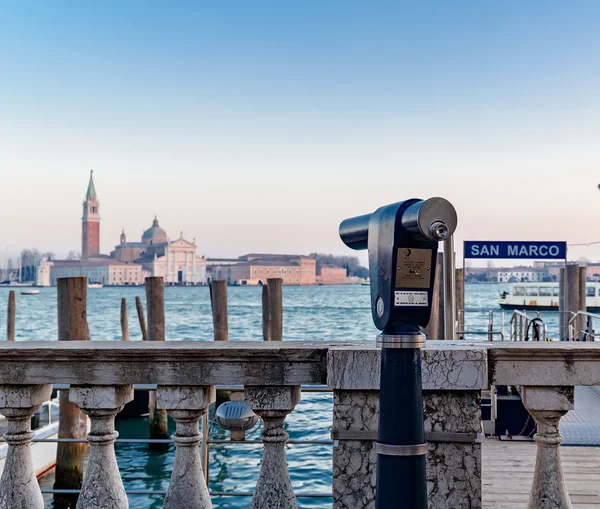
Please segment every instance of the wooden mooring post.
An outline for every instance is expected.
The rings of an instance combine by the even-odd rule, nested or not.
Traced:
[[[90,340],[90,334],[86,314],[86,301],[87,281],[85,277],[58,278],[57,285],[58,341],[79,340]],[[64,490],[80,489],[83,478],[83,462],[87,443],[57,443],[56,470],[54,488]],[[62,390],[59,396],[59,423],[58,438],[83,439],[87,436],[87,418],[77,407],[69,401],[69,390]],[[69,508],[74,508],[78,497],[78,494],[54,494],[54,507],[58,509]]]
[[[568,328],[568,322],[566,304],[566,268],[560,268],[559,273],[559,336],[561,341],[568,340],[570,335]]]
[[[456,310],[457,331],[464,331],[465,329],[464,295],[464,268],[457,268],[455,272],[456,272],[455,288],[456,296]],[[457,333],[456,339],[462,339],[464,335]]]
[[[136,308],[140,326],[143,341],[147,341],[148,339],[146,323],[145,318],[143,305],[139,296],[136,296],[135,300],[136,304]]]
[[[120,315],[121,333],[122,331],[121,338],[122,341],[129,341],[130,337],[129,335],[128,314],[126,298],[122,298],[121,302]]]
[[[578,304],[579,302],[578,311],[585,312],[587,311],[587,267],[584,265],[579,265],[579,280],[578,285],[579,295]],[[581,315],[577,321],[577,327],[579,331],[585,331],[587,322],[587,316]],[[583,337],[583,332],[579,334]]]
[[[210,282],[209,288],[214,331],[214,341],[228,341],[228,320],[227,297],[227,280],[214,280]],[[204,432],[204,428],[208,430],[208,411],[202,417],[203,432],[202,453],[203,468],[206,468],[205,472],[208,472],[208,432]],[[239,391],[217,391],[217,405],[226,401],[244,401],[244,390]],[[233,441],[245,441],[245,431],[241,430],[235,430],[230,432],[230,439]]]
[[[147,337],[149,341],[165,341],[165,318],[164,295],[164,281],[162,277],[146,277],[145,283],[148,325],[147,332]],[[163,409],[157,409],[156,404],[156,391],[151,391],[149,395],[149,417],[150,439],[165,439],[169,437],[167,411]],[[150,444],[151,448],[163,449],[165,444]]]
[[[266,285],[262,286],[262,311],[263,339],[266,341],[281,341],[283,338],[282,299],[282,294],[283,278],[269,278]]]
[[[579,266],[575,264],[571,264],[566,266],[566,275],[565,279],[566,291],[566,300],[565,305],[567,313],[566,316],[566,321],[567,327],[574,314],[578,312],[580,308],[580,292],[579,287],[580,285]],[[569,335],[570,339],[577,339],[580,335],[579,319],[572,322],[573,327],[569,329]]]
[[[9,294],[8,300],[7,319],[7,341],[15,341],[15,332],[16,310],[16,305],[15,292],[11,290]]]
[[[227,281],[223,280],[210,281],[209,288],[214,331],[214,341],[228,341],[228,321],[227,298]]]

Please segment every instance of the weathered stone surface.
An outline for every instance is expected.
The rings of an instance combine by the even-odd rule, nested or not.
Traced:
[[[251,504],[251,509],[297,509],[297,505],[290,479],[285,452],[285,443],[289,437],[284,428],[285,416],[291,412],[300,399],[300,386],[290,387],[246,387],[246,400],[251,409],[262,418],[264,423],[264,431],[262,437],[264,449],[261,469],[253,498]]]
[[[159,386],[156,391],[157,399],[157,407],[161,409],[174,410],[195,410],[204,409],[216,401],[216,390],[214,385],[209,386]]]
[[[216,400],[215,386],[158,386],[157,391],[157,404],[158,408],[168,409],[170,416],[176,421],[176,432],[172,439],[176,445],[176,454],[171,479],[164,503],[164,509],[211,509],[212,505],[203,472],[198,447],[203,435],[198,431],[198,423],[208,406]]]
[[[299,386],[268,387],[252,386],[245,387],[245,395],[246,401],[249,407],[256,412],[263,412],[272,410],[277,411],[286,412],[284,415],[292,411],[301,398],[301,391]]]
[[[600,385],[600,342],[507,342],[500,344],[492,343],[488,346],[490,378],[490,383],[497,385],[554,386],[593,386]]]
[[[169,414],[176,422],[176,432],[173,438],[176,445],[176,455],[170,482],[163,508],[168,509],[212,509],[212,505],[202,469],[198,446],[202,439],[202,435],[198,430],[198,422],[206,408],[195,410],[169,410]]]
[[[488,387],[487,359],[487,352],[485,348],[479,347],[468,348],[449,342],[428,341],[427,346],[422,352],[422,381],[424,390],[465,390],[484,389]],[[380,375],[380,351],[374,347],[367,348],[362,344],[351,347],[331,348],[328,353],[328,365],[327,382],[329,387],[333,389],[362,390],[378,390]]]
[[[266,385],[272,386],[326,383],[326,356],[328,348],[333,344],[340,346],[345,343],[309,342],[245,342],[239,341],[217,342],[196,341],[102,342],[98,341],[38,342],[27,342],[11,343],[15,348],[6,348],[6,342],[0,342],[0,359],[4,369],[0,370],[0,383],[20,383],[24,380],[34,383],[59,383],[107,385],[121,385],[143,383],[154,383],[164,385],[211,385],[215,384]]]
[[[70,388],[69,395],[70,401],[82,409],[116,409],[121,407],[133,400],[134,392],[132,384],[123,386],[88,386],[82,387],[74,386]]]
[[[30,408],[38,406],[50,399],[52,391],[52,386],[48,384],[43,385],[0,385],[0,409],[5,408]]]
[[[535,387],[527,386],[522,388],[521,392],[523,403],[528,410],[554,410],[558,411],[562,410],[566,412],[570,410],[574,409],[574,387]]]
[[[481,446],[477,443],[428,442],[427,468],[429,509],[481,509]],[[371,509],[375,507],[375,495],[377,455],[374,451],[375,439],[361,440],[336,440],[333,451],[333,493],[335,509]],[[480,396],[478,391],[424,391],[425,432],[465,433],[476,435],[480,428]],[[363,434],[367,437],[373,437],[377,432],[379,413],[379,396],[377,391],[334,391],[334,418],[332,434],[339,437]]]
[[[534,439],[537,443],[536,464],[533,483],[527,509],[568,509],[572,507],[566,485],[560,455],[560,444],[563,439],[559,432],[559,426],[560,418],[573,408],[573,387],[523,387],[523,403],[536,421],[537,429]]]
[[[470,443],[428,442],[427,470],[429,503],[431,509],[451,508],[456,509],[480,509],[482,505],[482,486],[481,443]],[[481,428],[480,393],[477,391],[425,391],[424,396],[424,422],[425,432],[465,433],[476,434]]]
[[[333,482],[332,486],[334,502],[332,506],[336,509],[353,509],[358,508],[373,509],[375,505],[375,493],[377,456],[374,450],[375,440],[349,440],[343,439],[334,441],[333,454]],[[376,433],[378,428],[379,408],[379,394],[375,391],[334,391],[334,413],[332,433],[334,437],[341,432],[364,433]]]
[[[133,385],[112,387],[102,386],[71,387],[69,393],[70,400],[81,408],[91,419],[91,429],[87,437],[90,444],[90,453],[88,467],[85,474],[81,491],[77,504],[77,509],[128,509],[128,500],[122,482],[115,456],[114,443],[118,436],[114,426],[114,420],[117,413],[121,411],[124,404],[133,399]]]
[[[8,449],[3,472],[0,481],[0,509],[44,509],[43,498],[36,477],[32,460],[30,446],[34,434],[31,430],[31,418],[43,402],[50,398],[52,387],[48,385],[38,385],[8,386],[0,386],[0,412],[7,418],[8,424],[4,438],[8,444]]]

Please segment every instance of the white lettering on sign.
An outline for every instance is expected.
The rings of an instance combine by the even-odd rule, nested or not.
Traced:
[[[427,292],[423,291],[395,291],[395,307],[408,307],[412,306],[417,307],[428,307],[428,296]]]
[[[557,257],[560,253],[560,248],[556,245],[535,245],[519,244],[515,245],[509,244],[503,246],[502,254],[500,245],[489,244],[485,245],[472,244],[470,247],[469,255],[473,257],[496,257],[501,258],[504,254],[508,257],[540,258],[551,257]]]

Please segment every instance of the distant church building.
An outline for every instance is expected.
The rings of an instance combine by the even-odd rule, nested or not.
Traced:
[[[206,284],[206,259],[196,254],[197,248],[194,241],[190,242],[184,239],[182,234],[178,240],[171,242],[155,216],[151,227],[144,232],[140,242],[127,242],[125,232],[121,232],[120,243],[110,255],[100,255],[100,224],[99,203],[93,179],[93,172],[91,172],[85,199],[83,203],[81,260],[44,260],[38,271],[38,286],[55,285],[57,278],[80,276],[88,277],[88,283],[100,283],[104,285],[139,285],[144,283],[144,278],[148,276],[162,276],[166,284]]]
[[[99,204],[97,197],[93,179],[93,169],[91,173],[85,201],[83,203],[82,230],[82,250],[81,254],[83,260],[100,254],[100,225]]]
[[[150,275],[163,277],[165,284],[206,284],[206,259],[197,255],[197,247],[194,241],[190,242],[183,238],[183,232],[178,240],[171,242],[166,232],[159,225],[158,219],[155,217],[151,227],[144,232],[140,242],[127,242],[125,231],[121,233],[120,243],[110,255],[120,262],[141,264]]]

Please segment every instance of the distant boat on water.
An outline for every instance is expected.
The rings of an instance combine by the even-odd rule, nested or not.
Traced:
[[[103,284],[99,283],[90,283],[86,286],[91,289],[95,289],[102,288],[103,286]]]
[[[23,295],[37,295],[40,293],[39,290],[35,290],[31,289],[33,290],[23,290],[20,292],[22,296]]]

